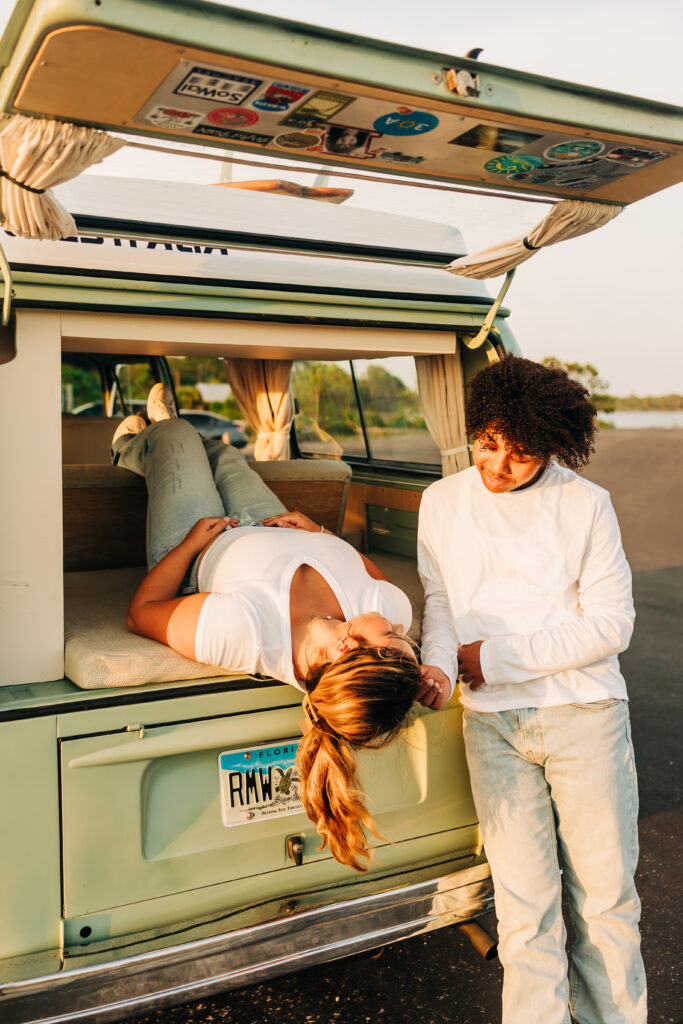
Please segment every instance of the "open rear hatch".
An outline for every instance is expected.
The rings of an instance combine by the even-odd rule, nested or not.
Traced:
[[[492,66],[471,60],[366,39],[200,2],[143,2],[94,5],[87,0],[31,0],[18,4],[2,42],[5,69],[0,80],[0,107],[6,112],[64,120],[120,133],[252,153],[397,176],[410,176],[529,195],[582,198],[626,205],[683,179],[683,132],[680,108]]]

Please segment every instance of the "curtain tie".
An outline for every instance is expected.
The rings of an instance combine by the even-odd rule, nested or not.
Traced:
[[[442,456],[454,455],[472,450],[472,446],[467,444],[456,447],[440,450],[441,457]]]
[[[527,236],[524,236],[522,240],[523,245],[527,250],[534,251],[538,251],[542,246],[535,246],[530,243]]]
[[[13,184],[33,194],[44,194],[46,190],[33,187],[12,177],[8,172],[1,168],[0,169],[0,177],[4,177]]]
[[[271,430],[259,430],[257,436],[259,439],[264,438],[278,438],[289,439],[290,435],[290,429],[288,426],[287,428]]]

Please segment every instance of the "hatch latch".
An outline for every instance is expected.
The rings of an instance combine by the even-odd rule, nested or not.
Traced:
[[[288,856],[294,861],[296,866],[301,866],[303,862],[304,842],[303,837],[298,835],[288,837],[287,842],[287,848]]]

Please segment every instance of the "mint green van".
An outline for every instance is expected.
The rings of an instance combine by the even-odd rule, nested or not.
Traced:
[[[5,1023],[114,1020],[237,987],[481,916],[492,907],[491,882],[468,784],[457,697],[438,715],[420,707],[398,743],[360,758],[361,778],[381,834],[369,872],[359,875],[332,860],[300,806],[290,774],[302,716],[299,694],[277,680],[215,673],[125,629],[126,604],[144,571],[146,492],[139,479],[109,464],[109,443],[120,417],[138,409],[148,383],[161,379],[175,388],[181,411],[229,443],[254,445],[245,417],[227,388],[224,360],[253,360],[263,373],[265,394],[272,360],[290,364],[295,413],[283,457],[253,464],[285,504],[306,512],[365,551],[411,596],[417,637],[423,600],[414,564],[420,492],[443,471],[467,466],[467,439],[437,443],[426,426],[434,420],[422,374],[448,366],[458,384],[449,393],[457,419],[462,413],[465,383],[479,367],[517,348],[502,308],[479,281],[443,273],[467,249],[453,227],[326,202],[314,190],[224,188],[65,173],[52,194],[74,220],[68,234],[43,241],[34,205],[51,172],[30,185],[31,168],[1,142],[4,215],[0,395],[3,489],[0,540],[0,876],[0,1019]],[[220,158],[225,149],[337,168],[507,193],[624,205],[683,178],[683,142],[677,109],[453,58],[346,36],[203,3],[19,0],[0,45],[2,112],[104,130],[113,136]],[[268,786],[257,787],[244,764],[259,755],[274,766]],[[226,772],[236,765],[242,781],[226,786]]]

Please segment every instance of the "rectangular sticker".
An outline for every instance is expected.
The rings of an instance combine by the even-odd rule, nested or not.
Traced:
[[[221,127],[213,125],[201,124],[193,129],[193,134],[222,138],[265,146],[272,141],[273,136],[252,132]]]
[[[141,120],[145,123],[149,123],[161,129],[182,130],[190,130],[200,123],[204,116],[203,113],[170,106],[158,105],[147,112]]]
[[[516,129],[510,129],[490,124],[479,124],[460,135],[450,140],[450,144],[500,153],[511,153],[541,138],[539,134],[526,132]]]
[[[253,106],[259,110],[276,113],[284,113],[305,96],[310,90],[302,86],[291,85],[279,82],[272,82],[261,95],[251,101]]]
[[[311,125],[329,120],[354,101],[355,97],[348,96],[322,90],[313,94],[299,107],[279,123],[285,125],[299,127]]]
[[[258,79],[224,70],[193,66],[173,91],[177,95],[210,102],[233,105],[240,105],[263,84],[263,79]]]
[[[298,744],[297,740],[285,740],[274,744],[222,752],[218,759],[222,823],[227,827],[301,813],[303,808],[298,795],[299,779],[295,761]]]

